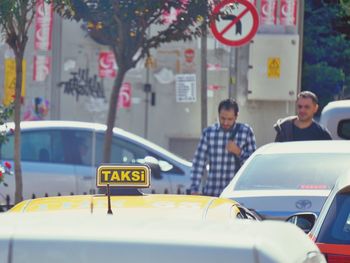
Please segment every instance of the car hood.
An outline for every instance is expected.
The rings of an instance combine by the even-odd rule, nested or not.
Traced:
[[[178,218],[190,218],[207,219],[228,218],[233,217],[240,210],[234,205],[238,204],[230,199],[202,196],[176,195],[142,195],[140,196],[111,196],[111,210],[115,216],[128,218],[133,217],[145,218],[143,217]],[[66,196],[41,198],[23,201],[9,211],[11,212],[69,212],[99,214],[106,214],[108,210],[108,203],[106,195],[85,195],[81,196]]]
[[[284,220],[290,215],[301,212],[314,212],[318,215],[324,203],[331,190],[259,190],[249,191],[243,190],[245,191],[234,191],[228,196],[242,205],[256,212],[264,219],[271,219]]]

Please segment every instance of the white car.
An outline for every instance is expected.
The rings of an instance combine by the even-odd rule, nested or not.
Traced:
[[[264,219],[275,219],[284,220],[291,215],[299,212],[310,211],[318,215],[323,205],[338,177],[347,172],[350,168],[350,141],[329,140],[327,141],[307,141],[293,142],[271,143],[263,146],[256,150],[244,164],[229,184],[223,191],[219,197],[230,198],[255,211]]]
[[[340,100],[338,101],[333,101],[327,104],[322,110],[320,120],[320,124],[327,128],[330,132],[333,139],[345,139],[350,140],[350,100]]]
[[[33,121],[31,122],[21,122],[21,160],[23,179],[23,195],[24,199],[36,197],[78,194],[92,194],[96,192],[95,179],[96,169],[102,162],[104,138],[106,125],[94,123],[65,121]],[[190,185],[190,175],[191,163],[177,156],[149,141],[122,129],[114,128],[113,133],[111,156],[111,163],[131,164],[142,163],[152,158],[158,165],[160,172],[152,174],[152,187],[145,191],[159,193],[185,193]],[[8,132],[8,142],[0,145],[0,161],[9,161],[13,167],[14,146],[13,123],[8,123],[5,128]],[[5,203],[6,196],[10,196],[10,203],[14,202],[15,183],[14,176],[6,176],[5,181],[9,187],[0,185],[0,203]]]
[[[94,263],[98,262],[159,263],[199,262],[204,263],[232,263],[236,262],[243,263],[325,263],[325,259],[316,246],[297,226],[288,223],[280,222],[227,221],[173,220],[168,220],[157,218],[144,220],[143,216],[131,218],[120,218],[109,215],[95,215],[76,213],[6,213],[0,214],[0,262],[15,263],[25,263],[29,262],[42,263]]]

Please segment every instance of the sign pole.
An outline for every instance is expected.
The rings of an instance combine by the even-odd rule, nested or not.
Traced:
[[[111,207],[111,201],[110,190],[110,186],[111,185],[107,184],[107,191],[108,205],[108,210],[107,214],[113,214]]]
[[[207,126],[207,85],[208,87],[207,80],[207,24],[206,20],[207,18],[206,15],[203,19],[203,23],[201,27],[202,36],[201,37],[201,130],[205,129]]]

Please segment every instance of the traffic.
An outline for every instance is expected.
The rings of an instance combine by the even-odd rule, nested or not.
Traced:
[[[0,263],[94,263],[98,262],[163,263],[350,263],[350,0],[98,0],[0,0],[0,146]]]
[[[86,178],[95,183],[89,186],[89,193],[69,193],[69,188],[59,190],[56,180],[66,183],[64,177],[46,178],[50,195],[44,197],[34,196],[16,204],[5,213],[0,214],[0,225],[7,230],[0,237],[2,250],[9,257],[3,259],[12,262],[23,262],[22,255],[26,249],[20,245],[10,245],[10,236],[20,244],[33,248],[27,252],[36,262],[42,262],[60,260],[50,252],[38,258],[35,247],[50,240],[60,246],[78,246],[84,249],[76,248],[71,262],[89,262],[81,258],[86,245],[94,243],[93,238],[125,248],[129,246],[153,250],[148,246],[156,246],[160,242],[171,250],[186,251],[193,258],[196,254],[194,246],[206,246],[214,251],[224,245],[230,247],[230,252],[235,253],[235,262],[323,262],[335,260],[346,262],[349,258],[348,248],[349,242],[349,217],[347,201],[350,171],[348,165],[350,158],[350,143],[344,140],[308,140],[300,141],[273,142],[260,147],[242,160],[242,164],[219,196],[193,193],[156,193],[153,183],[158,187],[168,172],[179,166],[179,157],[163,159],[151,152],[161,148],[151,147],[142,154],[131,157],[122,152],[119,164],[102,164],[94,169],[92,164],[97,162],[75,163],[63,158],[61,165],[71,165],[73,169],[86,166],[90,172],[95,169],[94,178]],[[64,147],[80,147],[80,143],[85,136],[84,146],[91,149],[80,153],[95,156],[92,152],[96,146],[90,144],[96,142],[96,132],[91,132],[91,128],[105,130],[101,127],[85,123],[48,121],[35,124],[23,123],[23,134],[46,132],[62,133],[62,139],[66,138],[65,133],[76,133]],[[173,239],[160,239],[154,244],[155,233],[147,234],[149,238],[140,240],[130,233],[130,242],[123,244],[123,234],[112,238],[106,229],[118,230],[115,224],[122,225],[124,229],[132,228],[136,235],[143,232],[150,222],[154,222],[148,231],[162,232],[165,227],[171,236],[188,229],[192,224],[195,231],[187,231],[190,242]],[[236,125],[236,116],[239,109],[233,100],[223,100],[218,108],[220,125],[229,131],[234,127],[251,132],[249,126]],[[193,164],[188,173],[183,175],[182,184],[185,189],[191,189],[193,180],[198,180],[192,175],[195,168]],[[225,147],[228,152],[243,148],[242,143],[237,143],[236,136],[241,136],[236,133],[227,139],[234,144],[215,147]],[[62,226],[70,235],[58,235],[52,224],[57,221],[66,222]],[[38,177],[27,175],[32,182],[30,191],[35,191],[37,185],[44,183]],[[33,166],[41,172],[50,159],[46,159]],[[191,232],[204,238],[211,238],[209,243],[203,244],[197,238],[193,238]],[[217,229],[215,237],[205,229],[217,228],[219,226],[226,230]],[[307,118],[299,110],[297,118],[315,121]],[[135,260],[132,256],[125,254],[125,260]],[[2,186],[11,189],[11,180]],[[8,171],[11,167],[11,158],[6,165]],[[139,138],[125,133],[125,138]],[[7,147],[2,147],[4,155],[8,154]],[[258,258],[249,256],[254,252],[259,254]],[[49,156],[54,155],[55,148],[49,151]],[[166,252],[158,257],[170,257]],[[267,246],[259,246],[260,242],[270,244]],[[35,231],[39,223],[42,231]],[[41,151],[33,150],[31,156],[36,152],[40,155]],[[105,218],[112,215],[114,221]],[[104,254],[97,249],[96,255]],[[312,104],[312,100],[308,98],[306,102]],[[105,255],[105,259],[110,259],[111,255]],[[122,144],[136,144],[136,141]],[[77,226],[84,219],[85,224]],[[105,224],[104,228],[99,227],[101,223]],[[204,147],[201,141],[198,147]],[[77,143],[72,143],[75,136]],[[57,196],[55,191],[62,191]],[[292,246],[297,241],[299,246]],[[250,142],[254,144],[254,136]],[[132,223],[133,219],[140,223]],[[225,255],[221,259],[226,262]],[[268,251],[270,245],[274,248]],[[280,254],[276,251],[286,251]],[[174,157],[170,153],[166,156]],[[85,232],[90,234],[81,236]]]
[[[146,165],[117,165],[99,166],[96,175],[96,186],[102,188],[107,188],[107,194],[93,195],[49,197],[23,201],[15,206],[7,212],[0,215],[0,258],[5,262],[16,263],[29,262],[62,262],[94,262],[98,259],[111,260],[116,258],[129,262],[176,262],[180,260],[199,259],[204,262],[212,262],[215,257],[217,262],[245,262],[249,263],[296,262],[304,263],[325,262],[324,258],[314,243],[298,227],[286,222],[261,222],[259,217],[233,200],[207,196],[143,194],[137,189],[150,187],[144,181],[150,182],[152,170]],[[130,180],[121,180],[116,184],[115,179],[105,174],[128,174],[131,170],[143,173],[144,178],[140,176],[130,184]],[[120,189],[135,191],[126,192]]]

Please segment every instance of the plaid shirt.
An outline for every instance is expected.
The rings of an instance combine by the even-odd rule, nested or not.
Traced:
[[[213,124],[215,125],[210,126],[204,130],[194,157],[191,173],[191,178],[192,182],[191,187],[191,192],[199,192],[199,188],[202,176],[207,163],[209,163],[209,173],[203,190],[203,194],[213,196],[219,196],[224,188],[226,187],[234,176],[235,166],[236,166],[234,154],[230,153],[225,149],[229,138],[234,128],[233,126],[229,131],[225,131],[221,128],[219,123]],[[252,128],[246,124],[242,124],[235,136],[234,141],[241,150],[241,155],[238,157],[242,165],[246,160],[256,149],[255,137]]]

